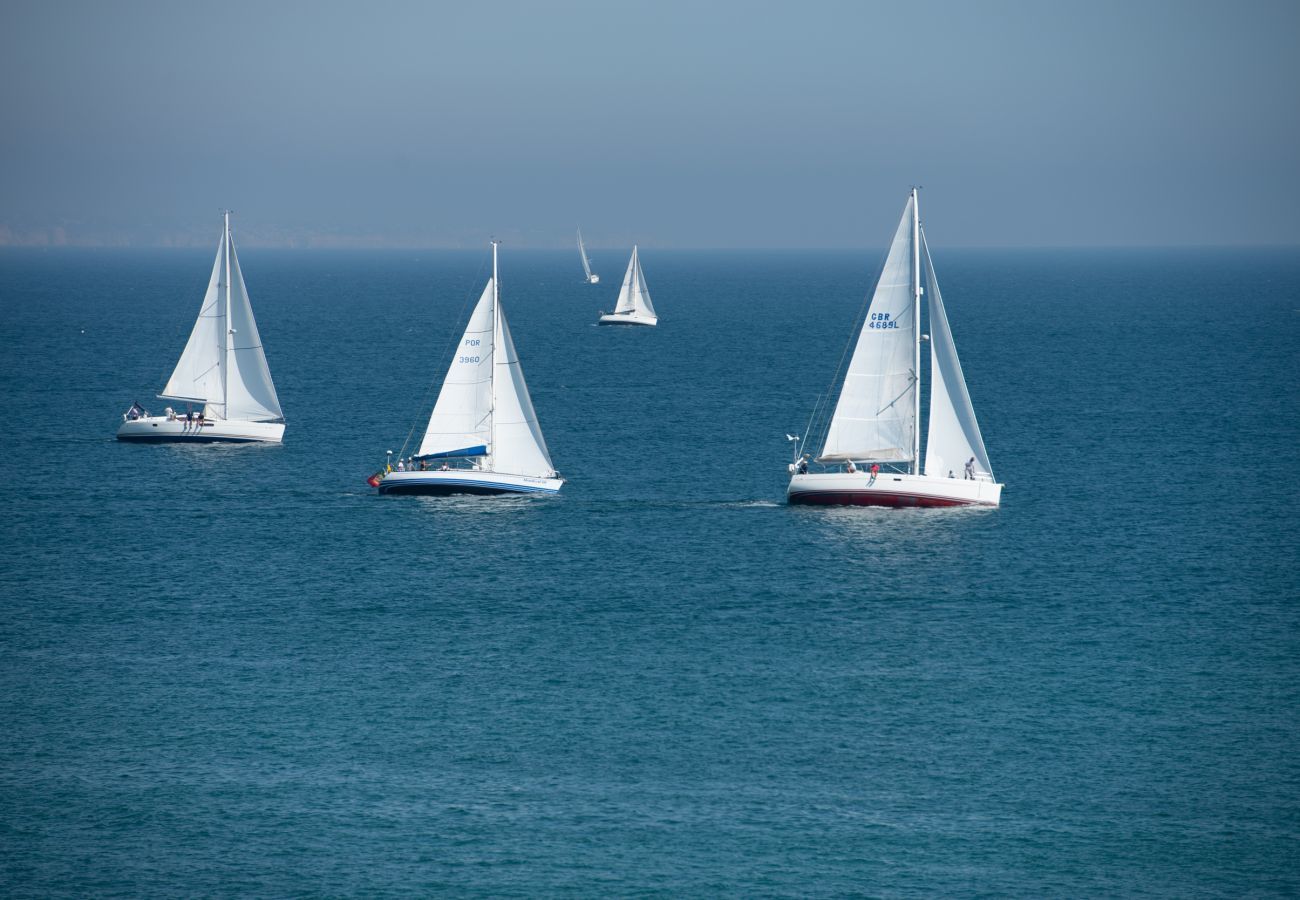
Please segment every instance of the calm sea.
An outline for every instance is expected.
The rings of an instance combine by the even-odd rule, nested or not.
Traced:
[[[131,446],[112,440],[120,415],[136,398],[151,407],[187,337],[211,268],[211,252],[3,252],[0,276],[0,890],[11,896],[405,894],[456,895],[1275,895],[1300,893],[1300,542],[1291,477],[1300,470],[1300,251],[936,251],[936,267],[1005,506],[992,512],[790,508],[783,501],[789,445],[830,380],[878,261],[872,253],[642,253],[661,326],[637,331],[592,326],[616,295],[627,251],[595,251],[601,286],[583,285],[576,256],[503,247],[503,300],[552,457],[569,482],[555,499],[378,498],[364,480],[426,415],[465,311],[486,280],[489,252],[384,254],[246,251],[240,256],[289,426],[283,447]]]

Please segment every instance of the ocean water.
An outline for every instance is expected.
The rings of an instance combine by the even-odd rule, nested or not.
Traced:
[[[643,266],[662,320],[658,329],[598,329],[593,322],[615,297],[626,251],[596,250],[601,286],[582,285],[575,255],[504,248],[502,297],[554,462],[569,481],[557,498],[379,498],[363,480],[419,426],[491,261],[484,251],[368,254],[245,250],[240,256],[289,427],[280,447],[132,446],[112,440],[120,415],[135,398],[151,407],[190,330],[212,264],[208,251],[0,253],[0,410],[6,423],[0,492],[0,889],[8,896],[400,894],[455,895],[1294,895],[1300,888],[1300,538],[1290,477],[1300,468],[1300,255],[1295,251],[935,251],[941,286],[1005,505],[997,510],[812,509],[783,504],[789,444],[828,385],[876,266],[875,253],[643,253]]]

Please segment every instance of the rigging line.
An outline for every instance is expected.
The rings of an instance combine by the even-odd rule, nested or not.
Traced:
[[[459,339],[460,323],[464,320],[466,309],[473,298],[474,286],[479,283],[486,265],[485,261],[481,260],[479,268],[474,277],[470,282],[460,309],[457,315],[452,321],[450,337],[446,342],[447,350],[437,358],[442,359],[448,355],[448,350],[452,351]],[[419,426],[421,419],[417,416],[401,446],[399,453],[399,459],[405,458],[405,452],[417,427]],[[429,399],[434,389],[434,383],[430,382],[421,399],[420,407],[422,411],[429,403]],[[438,382],[440,389],[443,382]]]

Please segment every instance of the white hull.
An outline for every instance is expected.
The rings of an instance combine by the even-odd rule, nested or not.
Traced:
[[[595,274],[591,274],[587,279],[588,284],[598,284],[600,281],[600,277]]]
[[[378,485],[379,494],[414,494],[437,495],[462,494],[556,494],[565,481],[561,478],[519,475],[464,469],[445,470],[402,472],[394,471],[383,476]]]
[[[203,443],[220,442],[243,443],[258,442],[281,443],[285,427],[284,423],[239,421],[235,420],[206,420],[202,423],[163,416],[154,416],[124,421],[117,433],[117,438],[122,441],[145,442],[180,442]]]
[[[651,316],[633,313],[618,314],[603,314],[598,321],[598,325],[630,325],[653,326],[657,325],[657,316]]]
[[[787,502],[802,504],[887,506],[892,507],[999,506],[1002,485],[988,480],[975,480],[882,472],[873,480],[869,472],[860,471],[855,473],[841,472],[794,474],[787,491]]]

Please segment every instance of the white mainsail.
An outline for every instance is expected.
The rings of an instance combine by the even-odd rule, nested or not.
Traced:
[[[640,264],[638,248],[634,246],[614,313],[619,314],[631,313],[648,316],[656,316]]]
[[[494,245],[494,273],[475,308],[450,365],[418,451],[419,458],[479,457],[484,470],[520,475],[553,477],[554,470],[527,388],[504,313],[500,304]]]
[[[870,461],[896,463],[911,462],[915,457],[917,372],[915,363],[916,343],[913,256],[915,198],[909,195],[851,359],[819,459],[825,461]]]
[[[197,320],[179,360],[160,397],[185,402],[205,404],[204,416],[218,420],[257,421],[282,421],[283,415],[270,373],[234,246],[227,212],[223,232],[209,285]]]
[[[487,451],[491,440],[494,297],[496,284],[490,279],[470,318],[469,322],[455,351],[418,452],[419,457],[484,455]]]
[[[927,244],[922,230],[921,244],[927,277],[929,324],[931,343],[931,383],[928,430],[924,462],[924,475],[943,478],[950,473],[962,473],[967,461],[974,457],[977,472],[992,475],[991,467],[971,402],[947,318]]]
[[[580,227],[577,231],[577,238],[580,255],[585,274],[586,280],[591,283],[593,279],[593,273],[581,234]]]

